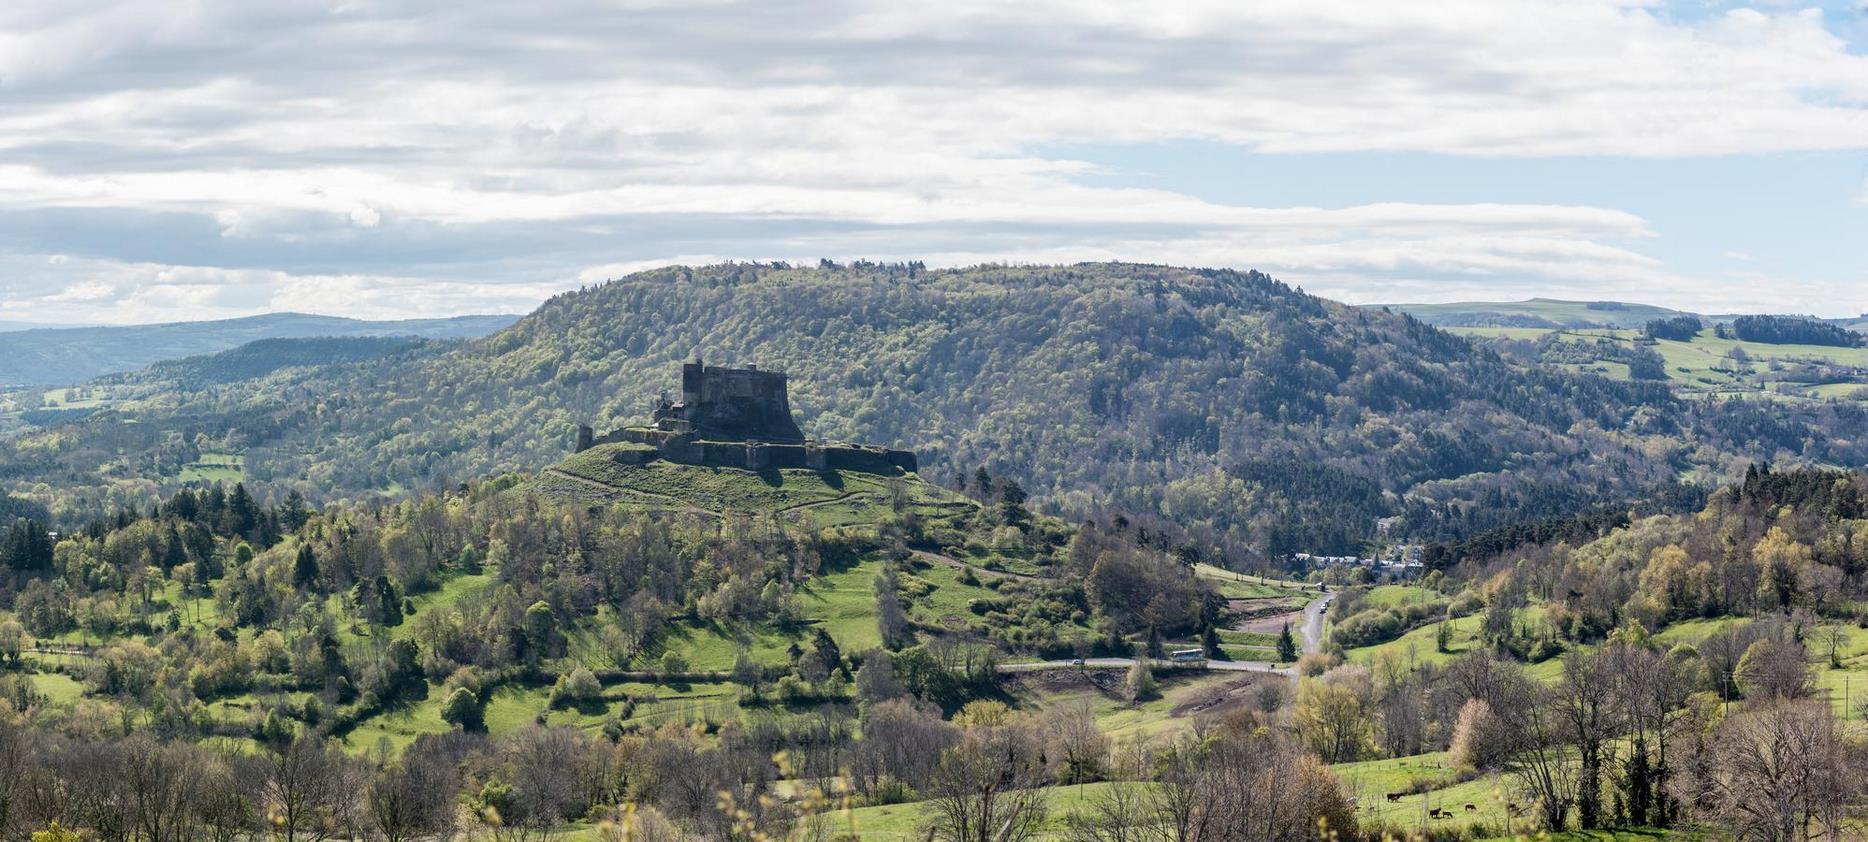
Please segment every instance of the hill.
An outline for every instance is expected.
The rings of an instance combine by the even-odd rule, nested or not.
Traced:
[[[750,470],[682,464],[656,459],[642,464],[640,451],[655,452],[644,444],[602,444],[572,455],[541,473],[536,484],[548,495],[566,499],[622,503],[646,510],[698,513],[720,516],[731,514],[764,515],[803,525],[824,527],[880,522],[893,511],[906,511],[928,520],[943,520],[976,505],[962,496],[926,482],[914,474],[885,475],[858,471],[787,469]]]
[[[293,313],[281,313],[234,319],[142,325],[28,329],[0,332],[0,385],[73,385],[107,374],[132,371],[162,361],[219,352],[257,340],[300,337],[409,336],[427,338],[465,338],[482,336],[510,325],[518,317],[505,315],[481,315],[436,319],[373,321]]]
[[[1355,552],[1380,517],[1399,515],[1398,534],[1439,537],[1671,491],[1676,478],[1764,457],[1862,464],[1862,443],[1827,433],[1858,420],[1846,406],[1761,414],[1752,406],[1691,406],[1664,387],[1522,365],[1406,316],[1319,300],[1258,273],[1117,264],[926,271],[915,265],[794,268],[743,264],[659,269],[556,297],[503,332],[439,352],[398,354],[200,390],[180,389],[7,443],[0,473],[22,487],[68,488],[46,502],[66,512],[173,479],[206,448],[243,457],[247,479],[322,497],[406,489],[552,464],[572,447],[577,423],[641,421],[679,363],[703,352],[713,362],[761,364],[791,374],[793,404],[811,436],[911,447],[921,454],[924,475],[950,480],[984,466],[1074,517],[1121,510],[1195,553],[1241,548],[1272,555],[1299,550]]]
[[[1369,305],[1407,313],[1429,324],[1441,327],[1507,327],[1552,329],[1557,328],[1615,328],[1638,329],[1651,320],[1684,315],[1682,311],[1657,306],[1609,301],[1573,301],[1542,298],[1513,302],[1461,302],[1426,304]]]
[[[106,387],[119,384],[147,388],[155,387],[192,389],[259,378],[287,368],[330,365],[363,361],[387,354],[422,347],[426,341],[406,336],[353,336],[262,339],[225,351],[157,363],[140,372],[103,378],[93,384]]]

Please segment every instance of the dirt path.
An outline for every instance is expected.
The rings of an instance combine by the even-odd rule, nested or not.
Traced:
[[[587,487],[614,495],[639,495],[665,504],[663,510],[705,515],[715,517],[722,517],[721,513],[691,505],[685,501],[666,495],[630,488],[620,488],[592,479],[563,471],[556,468],[547,468],[542,472],[558,479],[567,480]]]
[[[1012,579],[1022,581],[1040,581],[1045,577],[1002,571],[997,571],[977,566],[949,556],[922,550],[911,550],[912,554],[918,559],[951,567],[957,569],[970,570],[979,575]]]

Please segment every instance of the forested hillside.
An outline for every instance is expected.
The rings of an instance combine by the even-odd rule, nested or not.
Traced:
[[[1403,315],[1352,308],[1304,294],[1262,274],[1114,264],[929,271],[913,265],[798,268],[754,265],[664,268],[554,298],[510,329],[441,353],[415,351],[200,390],[179,389],[10,443],[0,468],[23,491],[40,482],[90,489],[44,500],[65,513],[150,497],[205,448],[244,456],[247,480],[320,498],[426,486],[550,464],[570,446],[576,423],[641,420],[655,394],[675,389],[677,364],[700,353],[716,363],[756,363],[790,373],[794,405],[811,435],[917,448],[929,475],[944,479],[985,465],[1070,514],[1112,508],[1174,522],[1196,550],[1229,544],[1273,552],[1354,549],[1380,516],[1401,514],[1404,533],[1445,538],[1535,517],[1577,512],[1602,500],[1676,493],[1675,479],[1699,471],[1726,474],[1752,457],[1861,464],[1862,444],[1824,433],[1864,422],[1856,408],[1684,404],[1666,387],[1520,366]]]

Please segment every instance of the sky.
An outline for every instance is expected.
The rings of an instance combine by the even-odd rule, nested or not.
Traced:
[[[0,321],[133,323],[294,311],[377,318],[527,311],[549,295],[658,265],[736,260],[922,260],[933,266],[1111,260],[1260,269],[1320,295],[1358,303],[1559,298],[1637,301],[1701,311],[1860,315],[1868,301],[1868,1],[1437,0],[1428,4],[1323,0],[955,0],[879,3],[844,0],[542,0],[528,4],[411,0],[8,0],[0,5]]]

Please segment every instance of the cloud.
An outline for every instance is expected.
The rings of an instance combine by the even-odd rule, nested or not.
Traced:
[[[902,4],[812,0],[692,2],[561,0],[544,9],[420,0],[201,0],[158,6],[126,0],[20,0],[0,10],[0,249],[37,267],[0,283],[9,301],[35,301],[49,319],[145,320],[149,312],[236,312],[242,307],[314,305],[322,311],[511,306],[519,289],[539,297],[614,268],[694,255],[813,260],[818,255],[996,260],[1116,258],[1252,266],[1323,280],[1350,297],[1410,280],[1495,278],[1499,283],[1694,285],[1638,251],[1659,234],[1642,218],[1614,208],[1515,202],[1258,208],[1143,187],[1104,186],[1094,165],[1039,151],[1088,143],[1219,142],[1263,155],[1401,150],[1483,157],[1744,155],[1868,147],[1868,65],[1817,11],[1736,9],[1687,19],[1660,5],[1622,0],[1453,0],[1435,4],[1198,0],[1167,5],[1095,0]],[[128,292],[104,299],[55,299],[57,291],[100,283]],[[345,294],[291,297],[319,282]]]

